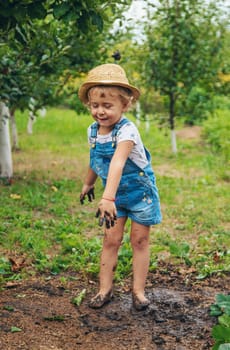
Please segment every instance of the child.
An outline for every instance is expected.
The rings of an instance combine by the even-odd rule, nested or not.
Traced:
[[[126,119],[123,115],[139,97],[140,93],[138,89],[129,84],[125,71],[117,64],[103,64],[91,70],[86,80],[79,89],[79,98],[89,109],[95,122],[88,129],[88,138],[91,146],[90,153],[90,165],[81,191],[80,200],[82,204],[87,195],[90,202],[94,197],[94,186],[98,175],[102,180],[105,189],[98,205],[97,215],[101,226],[105,223],[104,236],[100,265],[100,288],[95,297],[91,299],[89,306],[93,308],[99,308],[110,301],[112,297],[113,276],[117,263],[118,251],[123,238],[124,229],[127,218],[131,218],[131,228],[130,239],[133,252],[133,285],[132,294],[133,305],[138,311],[147,308],[150,302],[145,295],[145,284],[148,272],[150,255],[149,250],[149,240],[150,226],[161,222],[161,216],[159,198],[151,163],[150,155],[143,145],[138,131],[134,123]]]

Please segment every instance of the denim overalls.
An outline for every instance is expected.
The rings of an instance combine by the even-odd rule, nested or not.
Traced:
[[[115,205],[117,209],[117,217],[122,217],[126,216],[138,223],[148,226],[160,223],[162,219],[161,214],[158,192],[155,182],[155,178],[154,173],[151,167],[151,157],[149,152],[145,148],[146,155],[149,163],[143,170],[131,160],[128,158],[123,169],[122,175],[116,195]],[[124,124],[129,123],[129,119],[123,118],[117,123],[112,131],[112,141],[102,144],[97,142],[98,123],[96,122],[91,125],[91,131],[90,138],[91,142],[90,157],[90,166],[94,171],[102,180],[105,187],[108,174],[110,163],[116,148],[116,137],[119,130]]]

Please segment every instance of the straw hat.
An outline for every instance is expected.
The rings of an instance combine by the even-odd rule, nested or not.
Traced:
[[[138,99],[140,95],[140,91],[136,88],[134,86],[130,85],[125,72],[122,67],[116,64],[105,64],[98,66],[90,71],[89,72],[85,82],[80,86],[78,94],[81,101],[86,104],[88,101],[88,90],[95,86],[103,85],[114,86],[118,86],[126,88],[130,90],[134,98],[134,101]]]

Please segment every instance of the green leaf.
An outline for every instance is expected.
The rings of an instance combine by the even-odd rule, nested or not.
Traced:
[[[84,298],[86,293],[86,289],[83,289],[77,296],[72,299],[72,303],[75,305],[80,306]]]
[[[99,31],[102,32],[103,28],[103,21],[102,17],[98,14],[94,12],[93,12],[91,16],[93,26],[94,25],[96,25]]]
[[[40,19],[44,19],[46,17],[47,13],[46,9],[44,8],[43,4],[40,3],[40,1],[36,1],[38,2],[34,2],[28,6],[28,14],[31,19],[36,19],[34,18]]]
[[[17,332],[21,332],[22,330],[22,329],[15,326],[12,326],[11,329],[12,334],[13,333]]]
[[[190,247],[186,242],[182,243],[179,243],[173,242],[169,244],[170,253],[175,256],[180,257],[185,257],[189,253]]]
[[[225,343],[227,344],[221,344],[218,349],[219,350],[230,350],[230,343]]]
[[[4,310],[10,311],[10,312],[14,311],[14,307],[9,305],[5,305],[7,306],[4,306]]]
[[[223,313],[222,312],[219,307],[218,305],[214,304],[212,306],[211,304],[210,311],[210,315],[213,316],[219,316]]]
[[[223,315],[218,318],[219,324],[220,324],[230,329],[230,316],[226,314]]]
[[[16,25],[15,30],[15,35],[16,41],[17,39],[20,43],[25,44],[27,44],[27,40],[28,41],[26,37],[26,34],[23,28],[21,27],[18,26],[20,25]]]
[[[60,322],[64,321],[65,317],[62,315],[56,315],[52,316],[46,316],[45,315],[44,320],[51,321],[56,321]]]
[[[62,3],[58,5],[55,5],[53,8],[53,13],[54,17],[58,19],[62,17],[67,14],[70,10],[70,7],[68,3]]]
[[[217,325],[213,327],[212,332],[212,336],[213,336],[215,340],[223,342],[230,342],[230,329],[224,326],[220,325]]]
[[[219,306],[223,313],[225,313],[230,316],[230,295],[228,295],[218,294],[216,298],[216,304]]]
[[[214,316],[218,316],[224,313],[230,316],[230,295],[226,295],[228,296],[222,294],[218,294],[216,297],[216,303],[212,305],[211,305],[210,309],[211,311],[211,315]]]

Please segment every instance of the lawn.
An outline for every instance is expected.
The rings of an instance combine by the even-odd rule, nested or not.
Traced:
[[[100,197],[102,189],[100,181],[97,182],[95,203],[86,203],[82,206],[79,202],[79,196],[88,162],[88,146],[86,136],[86,130],[91,121],[91,116],[79,115],[72,111],[64,109],[49,109],[45,118],[39,117],[33,127],[33,134],[29,135],[26,130],[27,114],[17,114],[20,151],[13,153],[14,169],[14,177],[12,186],[1,185],[0,234],[1,252],[0,267],[1,279],[19,279],[38,272],[50,271],[54,274],[69,269],[93,275],[98,273],[98,262],[101,244],[102,233],[95,217],[96,204]],[[144,122],[140,124],[139,129],[145,144],[152,154],[152,163],[156,174],[163,214],[163,223],[152,228],[151,241],[151,261],[150,270],[156,269],[161,261],[166,261],[178,266],[186,266],[201,279],[214,273],[230,271],[229,186],[226,158],[217,153],[213,153],[202,136],[202,127],[185,128],[180,121],[178,125],[178,155],[172,155],[169,132],[159,129],[156,122],[152,120],[148,131]],[[128,276],[131,270],[131,253],[128,233],[129,223],[120,254],[116,277],[118,281],[124,276]]]
[[[115,280],[115,300],[99,312],[88,311],[87,301],[96,290],[102,237],[103,233],[95,217],[96,205],[102,193],[101,182],[97,182],[95,203],[79,204],[79,196],[88,164],[88,146],[86,138],[86,130],[91,121],[91,117],[60,108],[48,110],[45,118],[38,118],[33,127],[33,135],[26,134],[28,114],[17,114],[20,150],[13,153],[14,173],[13,183],[8,187],[4,181],[0,182],[1,199],[0,216],[0,275],[1,303],[0,346],[10,350],[21,348],[31,350],[31,343],[35,348],[72,350],[74,341],[78,349],[131,349],[142,348],[154,349],[163,343],[166,350],[178,349],[178,343],[187,350],[204,349],[228,349],[230,339],[229,290],[230,255],[229,194],[228,140],[221,137],[217,119],[201,127],[184,127],[182,121],[177,122],[178,155],[172,155],[169,133],[157,127],[157,121],[151,120],[149,129],[143,121],[138,127],[146,146],[151,152],[161,199],[163,222],[151,229],[151,260],[146,289],[152,305],[147,312],[135,314],[130,307],[132,254],[129,242],[129,221],[120,251]],[[222,132],[226,135],[225,123],[229,123],[229,112],[222,125]]]

